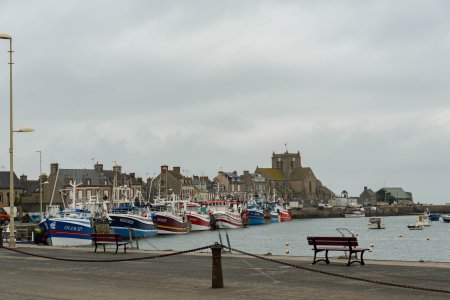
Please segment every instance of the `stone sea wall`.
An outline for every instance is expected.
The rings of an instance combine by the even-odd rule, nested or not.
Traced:
[[[450,214],[450,205],[415,205],[411,206],[389,206],[369,207],[365,208],[365,216],[394,216],[407,215],[418,214],[422,213],[428,209],[432,213],[446,214]],[[297,219],[306,218],[331,218],[344,217],[344,213],[350,213],[352,209],[346,208],[337,208],[333,207],[332,209],[302,208],[291,208],[292,217]]]

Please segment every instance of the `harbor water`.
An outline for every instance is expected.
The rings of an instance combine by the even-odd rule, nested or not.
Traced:
[[[382,217],[382,221],[385,225],[386,229],[368,229],[369,217],[348,218],[299,219],[281,223],[253,226],[241,229],[220,230],[223,243],[227,244],[226,233],[233,248],[256,254],[265,254],[299,256],[310,256],[314,253],[307,244],[306,236],[341,236],[335,228],[346,228],[358,237],[360,247],[367,247],[373,250],[364,254],[364,259],[412,261],[423,261],[450,262],[450,223],[433,222],[422,230],[408,230],[407,224],[415,224],[417,216],[402,216]],[[205,231],[173,236],[160,236],[139,240],[139,249],[158,250],[172,250],[176,251],[190,249],[219,242],[219,231]],[[343,254],[338,252],[330,252],[330,256],[338,256]]]

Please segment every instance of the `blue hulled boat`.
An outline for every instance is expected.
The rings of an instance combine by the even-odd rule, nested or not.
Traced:
[[[108,214],[110,221],[110,230],[112,233],[119,234],[125,238],[129,238],[131,233],[131,237],[134,238],[138,237],[140,238],[157,236],[157,229],[151,218],[150,214],[145,213],[141,214],[139,213],[139,209],[133,206],[120,206],[112,209],[112,213]]]

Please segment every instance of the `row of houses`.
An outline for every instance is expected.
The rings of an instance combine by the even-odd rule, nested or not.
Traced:
[[[218,198],[231,198],[244,201],[254,198],[259,198],[296,203],[300,206],[314,206],[320,203],[331,203],[339,198],[318,179],[311,168],[302,166],[300,153],[286,153],[272,153],[270,168],[256,167],[255,172],[245,171],[240,175],[235,171],[228,172],[220,171],[212,180],[207,176],[183,176],[180,165],[171,168],[167,165],[162,165],[158,175],[144,180],[133,173],[122,172],[122,166],[116,164],[110,169],[105,169],[103,164],[97,162],[92,169],[61,169],[58,163],[51,163],[49,175],[43,174],[36,180],[29,180],[26,175],[14,176],[15,197],[17,205],[25,212],[36,212],[40,210],[41,200],[44,211],[49,204],[62,205],[65,195],[59,192],[70,187],[71,180],[79,184],[78,199],[87,199],[93,196],[98,196],[103,199],[110,199],[120,197],[115,187],[127,187],[128,195],[137,201],[152,202],[173,196],[183,199],[191,199],[202,201]],[[385,188],[375,193],[370,189],[365,188],[357,200],[360,204],[377,203],[382,197],[387,204],[394,201],[400,204],[412,203],[412,193],[405,192],[400,188]],[[9,206],[9,172],[0,172],[0,202],[5,206]]]

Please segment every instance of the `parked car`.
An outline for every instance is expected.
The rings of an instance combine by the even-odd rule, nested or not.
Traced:
[[[5,225],[9,224],[10,220],[10,215],[2,208],[4,207],[0,207],[0,223],[1,225],[5,224]]]

